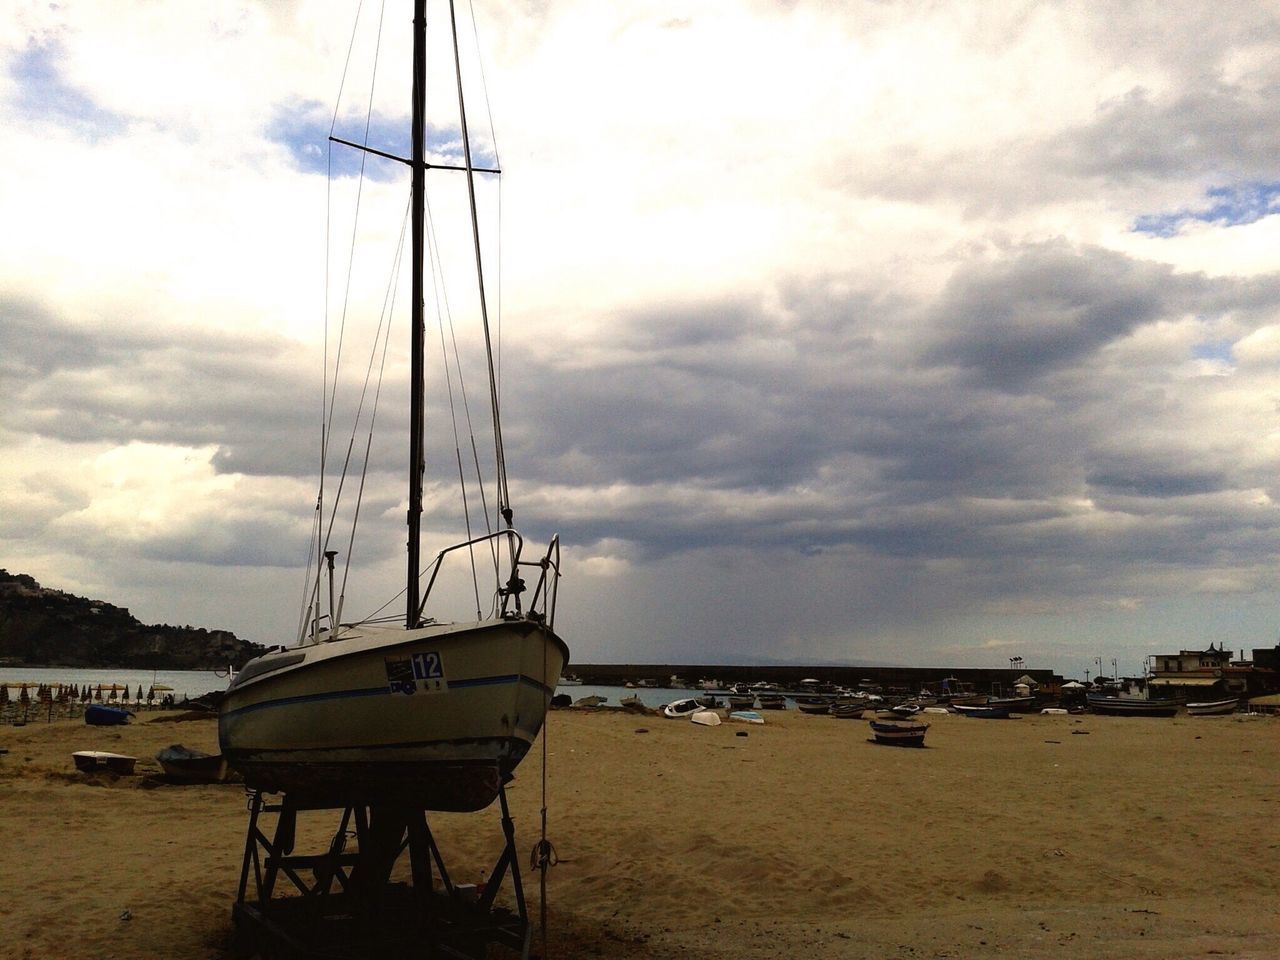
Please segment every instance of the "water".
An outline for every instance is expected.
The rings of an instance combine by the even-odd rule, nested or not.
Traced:
[[[112,684],[128,686],[131,701],[141,686],[144,695],[150,687],[169,686],[172,690],[157,690],[157,700],[163,694],[171,693],[180,702],[184,697],[195,698],[209,692],[225,690],[229,681],[224,671],[220,677],[216,671],[190,671],[115,669],[0,667],[0,683],[15,684],[25,682],[35,684],[53,684],[57,683],[108,687]],[[15,691],[10,689],[11,698]]]

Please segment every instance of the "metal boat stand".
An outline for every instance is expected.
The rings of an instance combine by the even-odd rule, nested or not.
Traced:
[[[249,822],[233,919],[238,943],[266,960],[352,960],[436,957],[485,960],[489,943],[503,945],[529,960],[531,933],[504,783],[499,793],[504,846],[483,888],[453,883],[430,830],[425,809],[384,805],[339,804],[330,799],[282,795],[270,800],[261,790],[248,792]],[[309,855],[294,853],[298,811],[341,810],[340,820],[326,851]],[[515,912],[494,903],[509,872],[516,904]],[[392,869],[405,851],[409,852],[410,882],[391,879]],[[269,837],[263,814],[275,814],[274,832]]]

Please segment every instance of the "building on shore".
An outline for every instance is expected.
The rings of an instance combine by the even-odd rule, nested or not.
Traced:
[[[1205,650],[1181,650],[1176,654],[1159,654],[1152,657],[1151,687],[1168,696],[1182,696],[1192,700],[1212,700],[1233,697],[1248,699],[1280,692],[1280,647],[1254,649],[1252,659],[1234,658],[1234,651],[1227,651],[1221,643],[1216,648],[1211,644]]]

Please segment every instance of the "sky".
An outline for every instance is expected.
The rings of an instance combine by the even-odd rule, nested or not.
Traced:
[[[1137,673],[1147,655],[1222,643],[1237,652],[1276,645],[1280,624],[1280,10],[1272,3],[802,2],[478,2],[461,24],[474,164],[502,166],[501,192],[483,175],[478,195],[490,306],[499,327],[503,428],[516,523],[534,550],[558,532],[564,552],[557,625],[578,662],[849,662],[1048,669]],[[196,5],[79,0],[6,0],[0,25],[0,565],[51,586],[126,606],[142,620],[224,628],[263,644],[295,639],[314,515],[326,366],[344,333],[333,451],[364,448],[344,434],[370,358],[385,372],[356,541],[334,540],[350,567],[345,614],[366,613],[397,593],[404,568],[406,312],[394,255],[409,187],[400,164],[328,145],[328,132],[396,154],[407,150],[407,1],[340,0],[220,0]],[[459,175],[433,171],[428,184],[440,277],[453,277],[473,256]],[[460,537],[451,426],[429,443],[425,552]],[[429,150],[442,163],[461,159],[453,88],[431,62]],[[449,279],[429,312],[428,339],[479,325],[472,288]],[[485,391],[474,340],[461,344],[469,405],[482,447]],[[376,329],[387,284],[396,288],[384,363]],[[431,380],[428,422],[448,411],[444,379]],[[368,87],[379,15],[384,25],[373,93]]]

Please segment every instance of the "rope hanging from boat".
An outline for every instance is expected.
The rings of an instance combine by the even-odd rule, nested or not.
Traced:
[[[540,838],[532,849],[530,858],[531,868],[539,872],[540,937],[542,942],[542,957],[547,958],[548,924],[547,893],[547,875],[549,868],[559,863],[554,846],[547,838],[548,805],[547,800],[547,772],[549,727],[548,718],[544,718],[541,734],[541,823]],[[547,646],[543,643],[542,654],[542,677],[547,677]],[[553,694],[547,693],[548,701]]]

